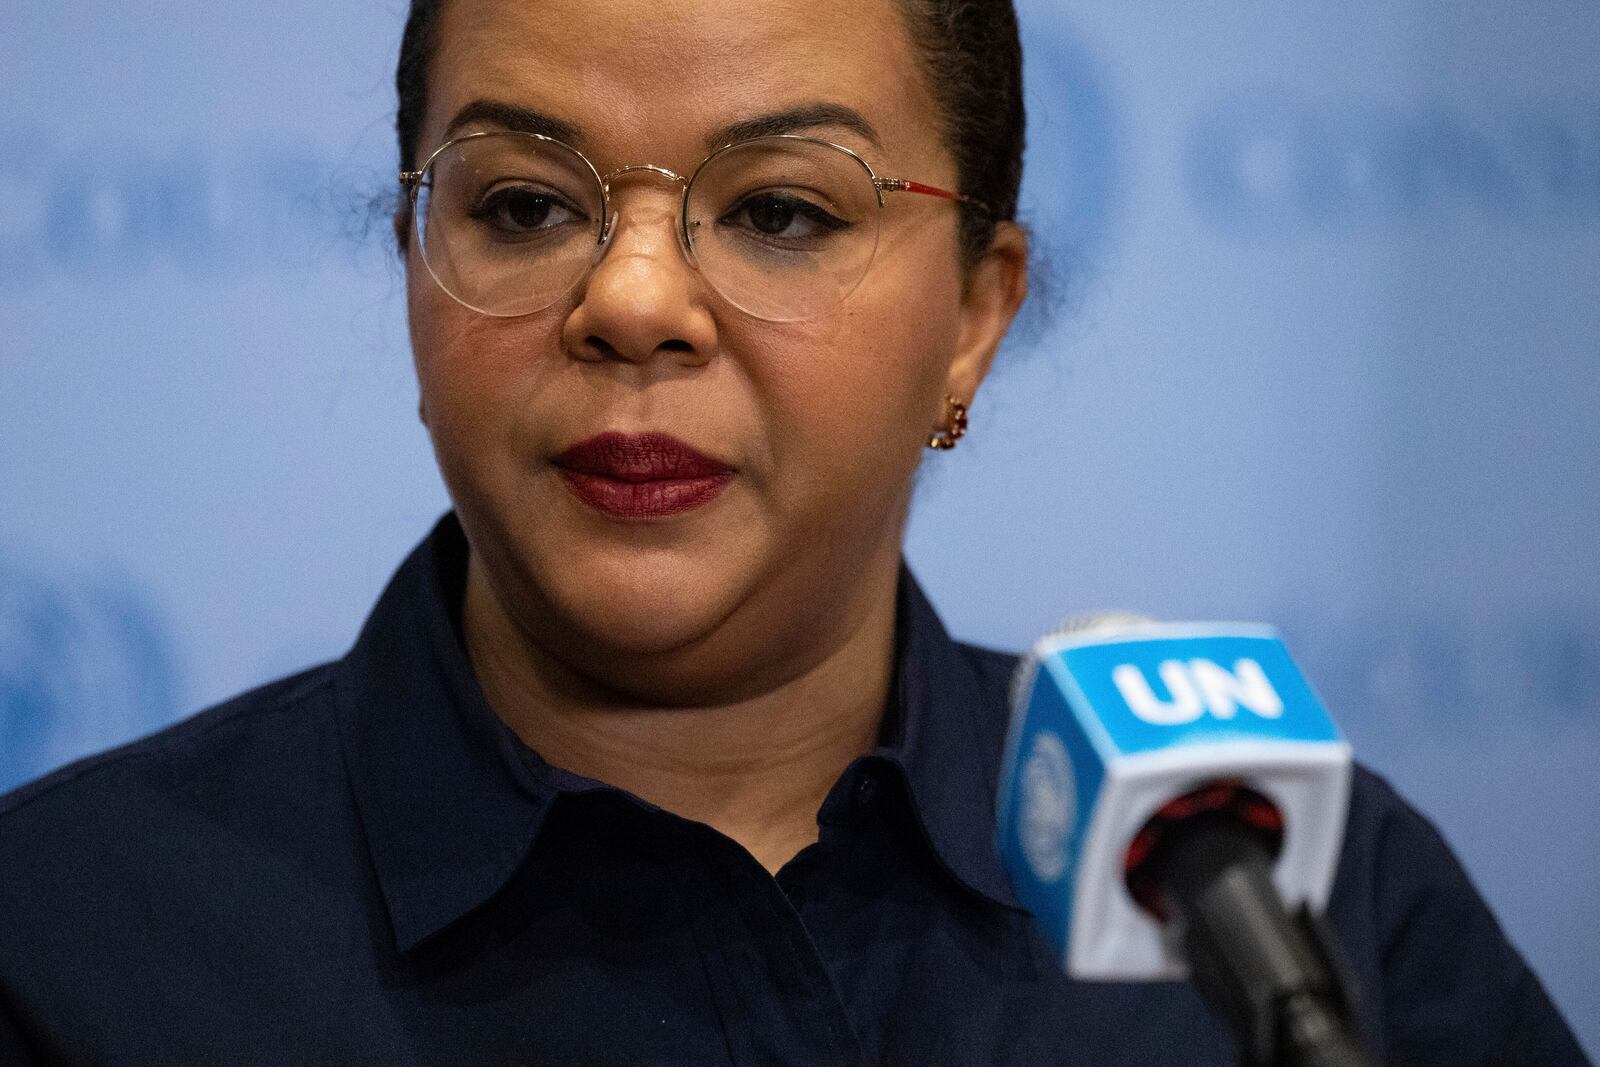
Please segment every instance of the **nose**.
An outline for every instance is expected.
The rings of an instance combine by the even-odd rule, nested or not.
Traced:
[[[709,362],[716,345],[716,324],[703,297],[703,284],[697,270],[685,257],[677,236],[681,200],[672,189],[631,189],[615,200],[617,216],[602,256],[583,283],[576,304],[563,327],[564,346],[575,358],[592,362],[613,361],[669,367],[697,367]]]

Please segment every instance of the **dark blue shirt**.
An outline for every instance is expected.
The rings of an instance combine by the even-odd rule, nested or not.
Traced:
[[[908,574],[901,579],[894,684],[879,751],[850,765],[817,814],[821,837],[773,878],[734,841],[608,786],[550,767],[500,723],[482,696],[457,631],[467,545],[449,517],[400,569],[346,658],[255,691],[130,746],[67,767],[0,800],[0,1064],[805,1064],[1233,1064],[1230,1038],[1188,985],[1071,983],[1033,932],[992,852],[993,806],[1013,658],[953,642]],[[1373,775],[1359,772],[1330,918],[1362,984],[1364,1021],[1392,1064],[1581,1064],[1585,1060],[1537,980],[1512,949],[1436,832]]]

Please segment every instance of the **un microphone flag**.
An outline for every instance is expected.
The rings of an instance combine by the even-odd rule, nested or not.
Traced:
[[[1351,750],[1271,628],[1259,625],[1142,623],[1113,632],[1070,632],[1043,638],[1020,667],[1013,690],[1013,716],[999,794],[998,848],[1018,894],[1074,978],[1105,980],[1183,979],[1188,965],[1156,920],[1136,903],[1125,883],[1130,843],[1164,805],[1214,781],[1238,782],[1268,799],[1282,816],[1283,837],[1272,880],[1284,903],[1324,910],[1343,838],[1351,773]]]

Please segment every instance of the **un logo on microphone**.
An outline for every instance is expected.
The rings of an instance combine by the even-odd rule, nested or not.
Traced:
[[[1036,734],[1020,775],[1019,836],[1022,852],[1037,878],[1045,882],[1054,882],[1064,875],[1068,866],[1069,848],[1075,817],[1075,782],[1070,758],[1060,737],[1052,731],[1044,730]]]

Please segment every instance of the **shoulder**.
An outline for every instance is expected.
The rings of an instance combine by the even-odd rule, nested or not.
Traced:
[[[302,1003],[305,960],[363,944],[367,869],[349,789],[334,692],[338,672],[330,665],[251,691],[132,744],[74,763],[0,799],[0,1000],[0,1059],[5,1059],[7,1015],[51,1043],[52,1056],[100,1062],[97,1041],[132,1050],[144,1041],[175,1040],[170,1020],[195,1018],[195,1004]],[[147,1054],[129,1052],[135,1062],[158,1062]],[[190,1038],[202,1033],[173,1023]]]
[[[1507,937],[1441,833],[1381,776],[1358,764],[1354,771],[1345,841],[1329,911],[1329,922],[1339,933],[1365,998],[1370,1027],[1380,1033],[1391,1060],[1410,1063],[1581,1064],[1586,1061],[1540,982]]]
[[[1430,939],[1451,940],[1469,926],[1484,936],[1475,943],[1494,952],[1506,944],[1499,928],[1467,874],[1438,829],[1378,774],[1359,764],[1354,768],[1344,845],[1336,882],[1336,907],[1340,897],[1349,905],[1360,904],[1360,913],[1348,908],[1345,917],[1377,941],[1380,952],[1389,957],[1406,942],[1413,950]],[[1454,946],[1471,952],[1472,946]]]
[[[270,772],[285,766],[304,766],[308,746],[330,754],[336,746],[331,694],[334,665],[324,665],[252,690],[139,740],[75,762],[0,797],[0,857],[17,858],[19,852],[36,859],[47,853],[78,853],[89,843],[103,844],[180,810],[199,812],[210,806],[227,805],[243,791],[280,788],[285,783]],[[17,869],[18,864],[0,861],[0,868]]]

